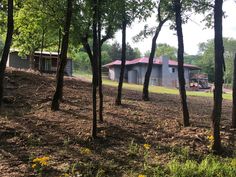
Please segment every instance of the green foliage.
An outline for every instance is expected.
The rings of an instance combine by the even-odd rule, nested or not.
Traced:
[[[133,141],[135,140],[132,140],[129,145],[128,150],[129,155],[133,156],[131,155],[137,155],[139,152],[139,145],[138,144]]]
[[[164,43],[165,44],[159,44],[157,45],[156,54],[157,57],[162,56],[167,56],[174,60],[178,59],[177,58],[177,50],[176,48]]]
[[[117,41],[113,43],[110,48],[108,52],[108,53],[112,60],[116,60],[121,58],[121,46],[120,45]]]
[[[169,163],[167,168],[169,175],[169,176],[178,177],[196,177],[200,176],[209,177],[222,177],[226,176],[228,177],[232,177],[236,176],[236,169],[233,163],[236,159],[222,159],[219,157],[217,157],[209,155],[199,163],[195,161],[191,160],[187,160],[184,162],[179,162],[178,160],[174,160]]]
[[[109,55],[112,60],[118,60],[116,59],[120,60],[121,58],[121,49],[122,51],[120,44],[118,42],[114,42],[109,49],[109,51],[107,51]],[[134,48],[134,50],[129,43],[127,43],[126,50],[126,59],[129,60],[133,60],[133,59],[141,57],[141,53],[138,48]]]
[[[87,53],[85,52],[79,52],[77,53],[76,53],[72,56],[74,60],[74,68],[75,70],[86,71],[90,71],[91,69],[90,59],[89,58]]]
[[[15,14],[14,19],[15,17],[15,33],[13,37],[13,47],[17,48],[21,52],[19,53],[25,55],[33,52],[40,49],[41,47],[43,37],[44,35],[44,48],[49,48],[49,47],[57,45],[58,34],[58,30],[63,22],[64,20],[62,14],[64,14],[63,8],[62,8],[64,4],[62,0],[60,3],[56,0],[51,1],[47,0],[42,1],[38,0],[26,0]],[[55,6],[56,3],[59,6]]]
[[[0,36],[0,56],[1,58],[4,46],[3,42]]]
[[[184,62],[190,64],[197,65],[197,63],[199,56],[197,55],[185,55],[184,58]]]
[[[200,56],[196,63],[198,65],[202,68],[202,71],[208,74],[209,80],[209,81],[213,82],[214,80],[214,40],[212,39],[213,40],[209,40],[205,43],[201,43],[199,46],[199,50]],[[225,83],[232,83],[233,69],[233,62],[234,56],[236,52],[236,40],[231,38],[224,38],[224,44],[225,54],[224,52],[226,69],[225,76]]]
[[[70,57],[74,59],[74,69],[76,70],[88,72],[89,71],[90,73],[91,69],[91,66],[90,61],[88,55],[85,51],[84,48],[78,49],[77,49],[74,47],[70,47],[75,49],[72,50],[70,56]],[[101,51],[102,59],[102,65],[104,65],[110,62],[115,59],[120,59],[121,55],[121,47],[119,43],[117,42],[116,42],[112,44],[112,45],[108,43],[104,43],[102,47],[102,53]],[[137,58],[141,56],[141,52],[136,48],[133,49],[128,43],[127,45],[127,58],[129,59],[133,59]]]

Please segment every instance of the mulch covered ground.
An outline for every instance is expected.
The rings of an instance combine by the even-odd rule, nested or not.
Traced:
[[[123,105],[118,107],[114,105],[116,93],[116,88],[108,87],[104,87],[104,116],[105,122],[102,124],[98,123],[98,139],[94,140],[90,139],[92,116],[91,83],[75,78],[66,78],[64,89],[64,100],[61,106],[61,110],[53,113],[50,109],[51,100],[55,86],[54,76],[42,76],[37,74],[20,71],[8,71],[5,81],[5,96],[7,96],[3,109],[1,110],[0,129],[0,176],[33,176],[34,173],[31,167],[33,158],[43,156],[50,156],[50,167],[45,176],[59,176],[65,172],[71,165],[77,162],[85,162],[95,168],[101,164],[108,167],[106,172],[108,176],[125,176],[125,170],[140,168],[139,158],[131,162],[129,159],[129,147],[132,141],[140,145],[147,143],[151,145],[151,152],[156,155],[152,160],[161,164],[167,163],[173,156],[173,152],[178,153],[178,149],[185,148],[189,149],[192,157],[196,158],[200,158],[205,154],[209,154],[209,141],[207,137],[210,135],[210,118],[212,107],[212,98],[198,97],[190,97],[188,101],[191,119],[191,127],[185,128],[182,125],[180,101],[178,95],[156,94],[151,94],[151,101],[147,102],[142,101],[140,92],[124,90],[123,95]],[[231,150],[235,149],[235,143],[233,135],[233,131],[230,127],[231,111],[231,102],[224,101],[223,106],[222,129],[222,138],[224,146]],[[86,155],[80,150],[83,148],[89,148],[92,153]]]

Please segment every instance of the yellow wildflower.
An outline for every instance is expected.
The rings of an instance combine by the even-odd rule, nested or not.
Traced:
[[[32,166],[33,170],[36,166],[36,164],[33,164]]]
[[[81,148],[80,150],[81,154],[88,155],[92,153],[90,149],[88,148]]]
[[[207,137],[210,142],[214,141],[214,137],[212,135]]]
[[[143,145],[146,150],[149,150],[151,147],[151,145],[149,144],[145,144]]]
[[[141,174],[137,177],[146,177],[146,175]]]
[[[41,164],[39,165],[44,166],[48,165],[48,163],[49,157],[45,156],[43,157],[39,157],[34,159],[33,162],[36,163]]]

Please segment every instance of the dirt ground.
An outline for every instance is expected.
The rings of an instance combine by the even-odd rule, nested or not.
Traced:
[[[104,116],[105,122],[102,124],[98,123],[98,139],[92,140],[90,137],[92,118],[91,83],[82,80],[77,78],[66,78],[64,86],[64,100],[58,112],[52,112],[50,109],[51,100],[55,86],[54,76],[45,76],[19,71],[8,71],[5,80],[5,94],[8,98],[1,111],[0,128],[0,177],[29,176],[34,176],[31,166],[32,158],[46,155],[50,157],[50,168],[46,176],[59,176],[72,164],[79,161],[91,162],[93,167],[99,163],[105,166],[112,165],[113,171],[111,176],[124,176],[124,172],[128,169],[133,168],[139,168],[139,164],[130,163],[127,159],[128,155],[127,148],[128,150],[131,140],[141,145],[147,143],[151,145],[153,153],[159,153],[155,156],[155,160],[162,164],[167,163],[172,157],[173,149],[188,147],[192,156],[196,158],[200,158],[204,155],[209,153],[209,141],[206,137],[210,135],[210,116],[212,108],[212,98],[198,97],[189,97],[188,101],[191,120],[191,127],[185,128],[182,125],[180,101],[178,95],[156,94],[151,94],[151,101],[147,102],[142,101],[140,92],[124,90],[123,95],[123,105],[118,107],[114,105],[116,93],[116,88],[108,87],[104,87]],[[234,131],[230,129],[231,109],[231,101],[223,101],[222,133],[221,131],[223,145],[231,151],[235,149]],[[83,148],[90,148],[92,154],[84,157],[79,149]]]

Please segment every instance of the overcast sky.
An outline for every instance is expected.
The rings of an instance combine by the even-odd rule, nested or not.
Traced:
[[[206,42],[208,39],[212,39],[214,37],[214,33],[213,29],[203,29],[205,24],[200,22],[203,17],[202,15],[193,15],[188,23],[183,25],[183,34],[184,38],[185,52],[189,54],[197,54],[198,50],[198,44],[202,42]],[[223,33],[224,37],[231,37],[236,39],[236,3],[232,0],[227,0],[224,4],[224,10],[227,16],[223,21]],[[151,26],[156,23],[155,21],[155,17],[151,18],[146,22],[140,22],[142,23],[135,22],[131,27],[127,29],[127,40],[131,45],[133,47],[137,47],[143,53],[151,49],[151,37],[148,38],[140,42],[136,43],[132,41],[132,37],[139,33],[143,28],[144,24],[148,24]],[[172,46],[177,47],[177,37],[174,30],[169,30],[168,22],[167,24],[163,27],[158,39],[157,38],[157,43],[166,43]],[[121,43],[121,31],[118,31],[115,36],[115,40]]]

